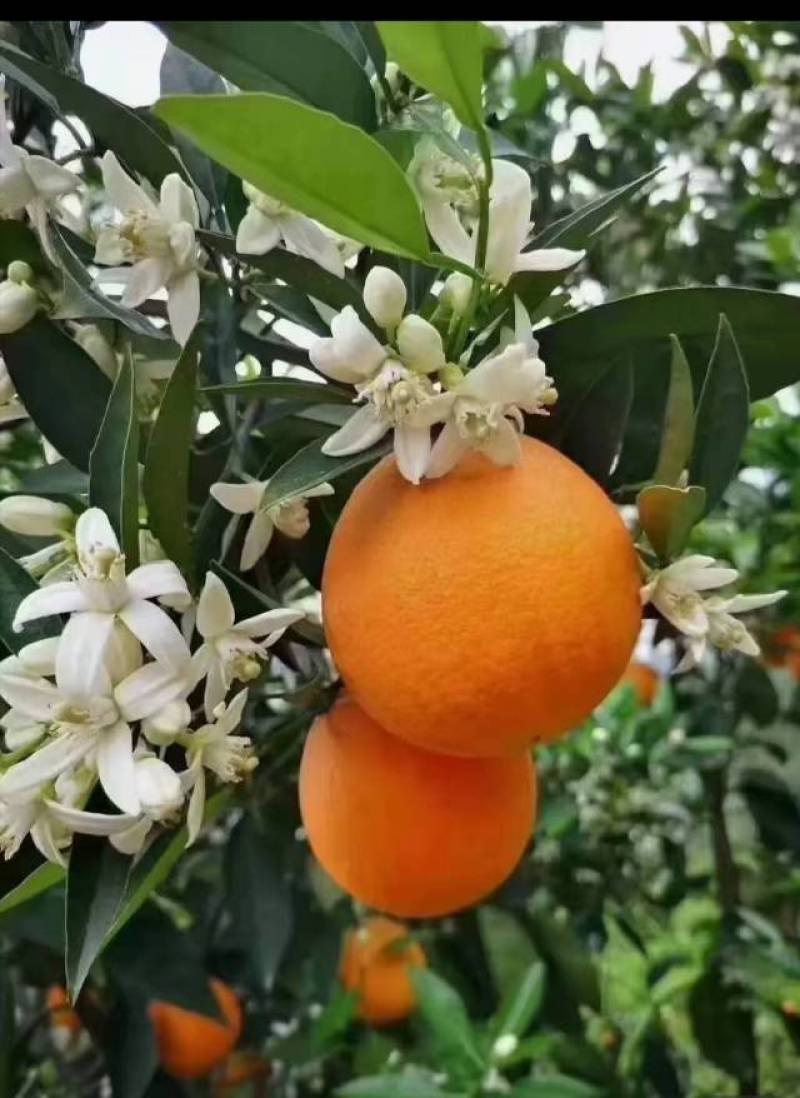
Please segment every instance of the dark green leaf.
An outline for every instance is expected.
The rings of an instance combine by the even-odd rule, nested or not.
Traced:
[[[0,970],[0,1098],[9,1098],[14,1093],[12,1083],[14,1064],[14,1048],[16,1032],[15,1015],[14,988],[11,979],[11,973],[8,966],[3,966]]]
[[[466,1098],[465,1094],[456,1094],[449,1090],[444,1092],[432,1081],[415,1076],[407,1075],[387,1074],[360,1078],[347,1083],[336,1090],[337,1098],[441,1098],[445,1095],[449,1098]]]
[[[629,362],[623,362],[613,366],[601,375],[575,409],[567,424],[559,448],[603,487],[607,485],[612,467],[619,450],[630,410],[633,394],[633,372]]]
[[[697,409],[695,439],[689,473],[691,482],[706,488],[706,506],[709,510],[717,503],[738,469],[740,455],[748,427],[749,394],[747,376],[737,342],[726,317],[720,314],[716,343],[711,356]]]
[[[739,711],[750,716],[760,725],[768,725],[777,718],[779,710],[779,699],[771,678],[765,668],[755,661],[747,659],[743,661],[736,677],[735,690],[736,705]]]
[[[48,273],[49,267],[43,255],[38,241],[35,235],[27,225],[20,221],[8,218],[0,221],[0,267],[6,268],[12,261],[18,260],[26,261],[37,273]]]
[[[587,246],[592,236],[606,225],[616,211],[623,205],[662,169],[657,168],[642,175],[628,183],[588,203],[573,213],[553,222],[534,237],[530,247],[534,249],[557,246],[574,249],[579,249]]]
[[[448,1072],[458,1067],[458,1074],[464,1077],[475,1078],[487,1068],[473,1032],[464,1002],[455,990],[439,976],[427,969],[413,968],[410,973],[422,1020],[429,1030]]]
[[[90,453],[104,417],[111,389],[110,382],[85,352],[56,325],[40,317],[13,334],[0,337],[0,348],[17,391],[36,426],[62,456],[80,470],[88,471]]]
[[[246,400],[283,401],[306,405],[327,404],[352,404],[353,393],[334,385],[279,377],[268,377],[231,384],[205,387],[200,391],[210,394],[233,395]]]
[[[516,986],[510,989],[497,1012],[492,1024],[493,1032],[500,1034],[512,1034],[518,1038],[523,1035],[539,1012],[544,996],[546,973],[545,966],[537,960],[520,974],[517,980]]]
[[[52,618],[28,622],[19,633],[13,631],[12,624],[18,605],[24,597],[39,587],[36,581],[0,546],[0,640],[12,652],[16,652],[25,645],[33,641],[57,635],[60,631],[57,619]]]
[[[744,796],[759,833],[762,843],[771,850],[790,852],[794,858],[800,857],[800,805],[783,778],[766,770],[748,769],[741,777],[738,788]]]
[[[73,1000],[77,997],[93,963],[102,950],[106,936],[115,919],[125,891],[131,860],[117,851],[104,836],[76,835],[73,840],[67,877],[66,910],[66,969],[67,985]]]
[[[205,21],[165,21],[158,24],[171,41],[203,62],[245,91],[264,91],[292,97],[338,116],[345,121],[371,131],[376,123],[374,94],[364,71],[348,51],[336,40],[297,22],[285,21]]]
[[[37,61],[3,41],[0,45],[0,70],[17,80],[56,113],[74,114],[82,118],[98,141],[117,152],[123,161],[157,185],[170,172],[185,173],[178,159],[154,129],[131,109],[99,92],[86,82],[67,75]]]
[[[271,507],[322,483],[331,481],[355,468],[367,463],[371,463],[388,453],[391,447],[391,441],[381,441],[368,449],[348,457],[329,457],[321,452],[323,441],[315,440],[299,451],[273,474],[265,491],[262,501],[262,508]]]
[[[90,456],[89,471],[89,496],[91,505],[100,508],[107,514],[125,555],[129,571],[137,566],[139,554],[138,541],[138,450],[139,428],[136,403],[135,379],[130,354],[125,354],[109,399],[105,415]]]
[[[170,558],[188,575],[192,565],[191,534],[188,519],[188,498],[189,468],[195,421],[194,406],[198,352],[196,339],[192,338],[183,351],[167,384],[147,448],[143,479],[143,488],[151,529]]]
[[[52,496],[60,495],[73,496],[82,496],[88,494],[88,479],[87,474],[77,469],[64,460],[29,470],[21,478],[19,487],[21,491]]]
[[[611,1098],[608,1092],[581,1080],[559,1075],[551,1075],[546,1077],[541,1077],[516,1084],[509,1093],[509,1098]]]
[[[320,1055],[331,1048],[347,1029],[355,1016],[358,999],[357,993],[347,991],[341,988],[327,1005],[315,1023],[310,1036],[310,1045],[316,1054]]]
[[[670,369],[670,378],[660,452],[653,479],[656,484],[667,485],[677,484],[680,475],[688,465],[694,437],[694,402],[691,370],[678,337],[671,334],[672,354]]]
[[[53,863],[46,862],[40,865],[27,876],[23,881],[0,898],[0,915],[3,915],[20,905],[48,890],[64,878],[65,872],[63,868]]]
[[[386,62],[386,56],[385,49],[376,25],[373,21],[356,21],[354,25],[360,35],[376,73],[384,74]]]
[[[271,94],[244,94],[234,96],[170,97],[161,100],[155,107],[157,115],[192,138],[203,151],[255,186],[335,230],[386,251],[424,260],[428,259],[427,235],[418,202],[403,172],[384,149],[361,130],[314,108]]]
[[[688,1005],[694,1035],[704,1055],[724,1071],[740,1080],[742,1094],[757,1093],[757,1067],[752,1014],[736,1001],[736,991],[723,978],[721,964],[715,960],[690,991]]]
[[[148,1002],[147,996],[137,993],[123,993],[117,1000],[108,1021],[109,1031],[117,1036],[109,1042],[106,1050],[108,1071],[112,1085],[114,1098],[143,1098],[158,1066],[158,1053],[154,1031],[147,1012]]]

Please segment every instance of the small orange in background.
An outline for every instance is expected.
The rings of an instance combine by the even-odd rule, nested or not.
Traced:
[[[774,667],[784,667],[791,671],[797,679],[800,679],[800,627],[793,625],[786,625],[772,633],[765,645],[765,662]]]
[[[50,1012],[52,1025],[65,1028],[74,1034],[80,1030],[82,1024],[78,1015],[72,1006],[64,986],[56,983],[47,989],[45,998],[46,1006]]]
[[[611,500],[581,469],[557,450],[532,438],[521,437],[522,458],[516,467],[497,467],[473,452],[445,477],[412,485],[398,473],[393,457],[382,460],[354,489],[336,524],[325,561],[322,590],[326,634],[334,660],[351,695],[385,730],[427,750],[456,755],[489,757],[514,754],[537,742],[549,742],[582,723],[617,683],[631,657],[641,625],[640,568],[632,540]]]
[[[632,661],[628,666],[618,685],[628,684],[633,688],[640,705],[647,707],[652,705],[661,681],[661,676],[648,664]]]
[[[211,990],[225,1021],[223,1022],[164,1001],[155,1001],[149,1005],[149,1015],[154,1030],[161,1066],[175,1078],[198,1078],[206,1075],[231,1052],[238,1040],[242,1030],[242,1012],[238,998],[232,989],[220,980],[213,978],[209,981]]]
[[[382,917],[374,917],[367,920],[361,927],[348,931],[345,937],[340,969],[340,978],[347,989],[359,993],[357,1016],[377,1026],[404,1020],[415,1008],[416,999],[408,971],[413,967],[423,967],[428,963],[424,951],[417,942],[407,941],[408,929],[404,924]]]
[[[536,803],[536,775],[529,752],[490,760],[441,755],[419,749],[383,730],[349,698],[342,698],[312,725],[303,752],[299,787],[301,814],[312,850],[327,873],[344,889],[367,906],[400,917],[428,917],[450,913],[475,903],[500,885],[516,865],[532,832]]]

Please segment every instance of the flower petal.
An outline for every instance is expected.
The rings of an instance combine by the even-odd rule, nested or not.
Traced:
[[[199,215],[198,208],[194,193],[188,185],[178,174],[173,172],[167,175],[162,181],[160,193],[160,216],[169,223],[186,222],[196,229],[199,223]]]
[[[426,427],[422,428],[406,426],[397,426],[394,433],[394,451],[398,470],[404,478],[416,486],[425,473],[431,451],[430,429]]]
[[[379,368],[386,357],[385,349],[361,320],[352,306],[347,306],[334,317],[331,324],[332,338],[316,340],[309,348],[309,355],[313,364],[323,373],[336,380],[352,384],[369,379]]]
[[[481,451],[495,464],[501,466],[509,466],[517,464],[521,458],[521,446],[518,433],[509,421],[503,417],[493,433],[480,447]]]
[[[19,632],[25,623],[43,617],[47,617],[55,614],[70,613],[88,609],[86,598],[76,583],[71,581],[49,584],[30,593],[18,605],[13,624],[14,631]]]
[[[219,659],[215,658],[208,668],[204,692],[204,710],[207,721],[212,721],[217,707],[224,701],[228,688]]]
[[[156,659],[174,671],[180,672],[187,667],[190,655],[187,645],[179,629],[163,609],[142,599],[134,598],[119,611],[119,617],[142,644]]]
[[[104,186],[108,197],[113,205],[123,213],[140,212],[154,218],[159,218],[159,212],[156,205],[145,192],[122,168],[116,156],[111,150],[107,150],[102,160],[102,173]]]
[[[191,687],[190,670],[188,666],[184,675],[176,674],[158,662],[152,662],[144,665],[125,678],[114,690],[114,699],[121,714],[126,721],[136,721],[148,717],[176,699],[185,697]]]
[[[54,199],[78,189],[79,179],[75,174],[47,157],[36,155],[30,155],[25,161],[25,171],[33,183],[38,193],[45,199]]]
[[[310,219],[300,214],[292,214],[281,217],[281,230],[288,249],[311,260],[337,277],[344,278],[344,263],[334,240]]]
[[[200,290],[199,277],[196,270],[190,270],[170,279],[168,287],[167,311],[174,338],[181,346],[185,346],[198,321],[200,312]]]
[[[280,243],[280,227],[277,219],[268,216],[251,204],[239,224],[236,239],[236,252],[245,255],[265,255]]]
[[[534,272],[554,272],[564,270],[574,266],[583,259],[586,253],[582,250],[573,250],[562,248],[555,248],[551,249],[536,249],[522,252],[518,255],[513,268],[515,272],[529,271]]]
[[[139,800],[136,790],[136,782],[133,753],[132,733],[129,725],[124,721],[120,721],[111,728],[103,732],[98,740],[97,753],[98,776],[103,789],[110,800],[125,813],[136,816],[140,810]]]
[[[94,734],[82,731],[66,733],[52,740],[25,759],[9,768],[0,778],[0,796],[11,801],[50,781],[82,759],[90,749],[94,741]]]
[[[150,599],[165,596],[185,596],[188,605],[190,597],[186,583],[180,571],[171,560],[159,560],[139,566],[127,576],[128,589],[138,599]]]
[[[473,264],[475,257],[475,240],[464,228],[455,210],[446,202],[425,196],[423,200],[423,210],[428,231],[441,252],[464,263]]]
[[[458,395],[468,396],[487,404],[516,405],[533,411],[537,406],[537,399],[545,378],[545,365],[539,358],[530,358],[524,343],[513,343],[506,347],[503,351],[484,360],[468,374],[458,387]]]
[[[91,699],[96,696],[110,696],[111,682],[105,663],[106,652],[114,626],[114,614],[87,611],[73,615],[69,620],[62,634],[56,659],[56,683],[61,694],[68,699]]]
[[[271,540],[274,528],[274,523],[267,512],[256,512],[251,518],[243,541],[240,562],[241,571],[249,571],[264,554]]]
[[[732,614],[745,613],[766,607],[777,602],[788,594],[784,589],[773,593],[742,595],[737,595],[725,602],[724,608],[727,612]]]
[[[303,619],[305,615],[302,611],[279,608],[262,613],[240,621],[234,626],[232,631],[250,637],[261,637],[280,630],[281,632],[290,626]]]
[[[235,611],[227,588],[221,579],[215,573],[208,571],[206,575],[204,585],[198,601],[196,626],[197,630],[203,638],[215,637],[229,629],[235,622]]]
[[[460,436],[456,426],[448,421],[432,446],[430,458],[425,474],[427,479],[435,479],[445,475],[452,470],[463,455],[469,449],[467,442]]]
[[[158,257],[149,257],[140,260],[134,264],[121,298],[121,304],[128,308],[136,308],[151,297],[165,285],[172,271],[172,261],[166,258]]]
[[[513,271],[529,231],[532,196],[530,178],[524,169],[510,161],[495,159],[491,162],[493,166],[493,178],[489,198],[489,224],[486,257],[486,272],[496,281],[505,286]]]
[[[0,676],[0,695],[13,709],[38,722],[48,722],[53,720],[55,712],[62,699],[58,689],[45,678],[33,678],[24,674],[9,673],[4,671]]]
[[[379,416],[371,404],[358,409],[340,429],[327,438],[322,447],[322,452],[329,456],[345,456],[363,451],[379,441],[390,430],[390,425]]]
[[[83,512],[78,518],[75,529],[75,537],[77,550],[79,557],[90,556],[100,550],[111,550],[116,554],[120,553],[119,542],[107,516],[100,508],[92,507]]]
[[[197,771],[187,813],[186,825],[188,834],[187,847],[191,846],[196,840],[202,828],[205,807],[206,791],[206,784],[205,773],[201,765]]]
[[[209,490],[211,495],[222,507],[236,515],[251,513],[257,510],[267,482],[259,481],[253,481],[244,483],[235,483],[219,482],[212,484]]]
[[[135,815],[122,815],[91,812],[77,809],[60,803],[54,800],[46,799],[44,803],[51,814],[71,831],[89,835],[106,836],[119,833],[138,821]]]
[[[30,834],[35,846],[47,861],[66,868],[67,863],[59,842],[55,838],[50,820],[46,816],[42,816],[36,820],[31,828]]]

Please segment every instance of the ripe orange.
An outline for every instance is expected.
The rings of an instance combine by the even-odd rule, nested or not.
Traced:
[[[385,732],[350,699],[344,698],[314,722],[307,739],[300,770],[300,808],[311,847],[323,867],[339,885],[363,903],[388,913],[408,917],[438,916],[468,906],[492,891],[509,875],[522,853],[533,826],[536,796],[534,768],[528,753],[494,759],[475,759],[439,755],[419,749]]]
[[[340,978],[347,989],[359,993],[358,1016],[376,1026],[399,1021],[408,1016],[417,1005],[409,974],[409,968],[426,966],[427,962],[423,948],[416,942],[403,942],[409,931],[404,924],[382,917],[374,917],[367,920],[364,925],[346,934],[340,968]]]
[[[157,1001],[149,1005],[149,1016],[154,1029],[160,1062],[168,1073],[178,1078],[196,1078],[206,1075],[229,1054],[239,1038],[242,1026],[242,1013],[238,998],[232,989],[218,979],[212,978],[209,984],[225,1023],[167,1002]]]
[[[513,468],[499,468],[478,454],[469,455],[448,476],[414,486],[401,477],[392,458],[386,458],[359,483],[339,518],[329,547],[323,580],[323,605],[327,636],[336,663],[353,697],[387,730],[431,751],[488,757],[515,752],[534,741],[548,742],[584,720],[617,683],[631,656],[641,622],[639,566],[632,542],[614,506],[593,480],[555,449],[529,438],[522,438],[522,461]]]
[[[793,625],[786,625],[775,631],[769,639],[765,659],[768,664],[775,667],[784,667],[791,671],[796,678],[800,679],[800,627]]]
[[[50,1012],[52,1024],[56,1026],[63,1027],[73,1033],[80,1031],[81,1023],[79,1016],[73,1008],[68,997],[66,990],[62,985],[54,984],[47,989],[45,998],[46,1006]]]
[[[641,706],[648,707],[652,705],[661,680],[657,672],[649,665],[637,662],[631,662],[620,680],[620,685],[625,684],[632,686]]]

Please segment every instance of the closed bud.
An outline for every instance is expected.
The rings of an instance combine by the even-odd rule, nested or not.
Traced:
[[[89,324],[81,326],[75,335],[76,341],[108,378],[115,381],[119,368],[119,364],[117,356],[112,346],[97,326]]]
[[[75,524],[75,516],[69,507],[65,504],[34,496],[18,495],[8,497],[0,501],[0,524],[10,531],[24,536],[39,537],[48,537],[59,536],[72,530]]]
[[[498,1059],[503,1059],[513,1054],[516,1050],[519,1044],[519,1040],[514,1034],[506,1033],[499,1036],[495,1041],[492,1047],[492,1055]]]
[[[186,730],[191,722],[191,710],[187,702],[182,700],[176,700],[168,704],[143,722],[142,729],[145,736],[150,743],[159,746],[165,746],[174,742],[178,735]]]
[[[363,296],[365,306],[377,324],[387,330],[394,331],[401,322],[406,305],[407,295],[405,284],[397,273],[386,267],[376,266],[371,269],[365,281]]]
[[[154,757],[146,757],[136,761],[135,766],[136,790],[142,810],[150,819],[163,820],[176,812],[183,802],[183,794],[180,780],[177,774],[168,764]]]
[[[405,364],[416,372],[429,373],[441,369],[445,364],[445,358],[441,335],[433,325],[420,316],[414,314],[410,314],[403,319],[398,328],[396,339],[398,349]]]
[[[7,278],[11,281],[18,284],[29,283],[33,277],[33,271],[31,267],[27,262],[20,260],[14,260],[8,265],[7,272]]]
[[[472,291],[473,280],[469,276],[456,271],[447,278],[441,291],[439,300],[454,314],[461,315],[466,310]]]
[[[0,334],[11,334],[24,326],[34,317],[37,307],[37,295],[35,290],[29,285],[7,280],[0,283]]]

